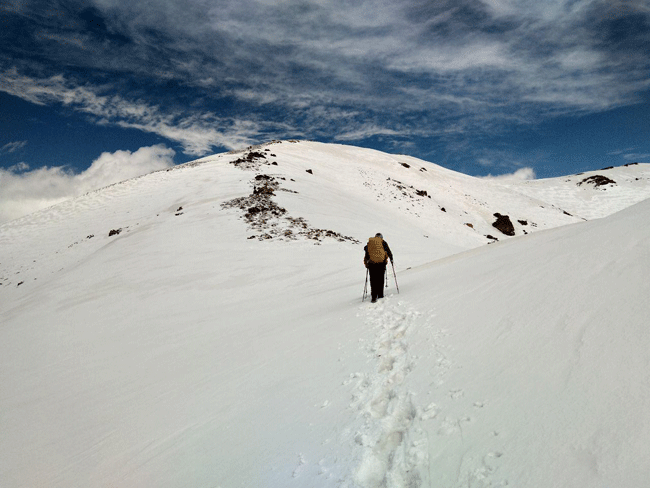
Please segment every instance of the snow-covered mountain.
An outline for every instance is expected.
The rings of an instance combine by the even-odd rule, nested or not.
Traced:
[[[114,185],[0,226],[0,486],[270,487],[645,486],[650,477],[647,414],[650,408],[648,303],[650,166],[641,164],[546,180],[511,182],[471,178],[416,159],[347,146],[285,141],[218,155]],[[399,294],[391,270],[387,298],[376,304],[360,302],[364,286],[363,244],[379,230],[393,249]]]

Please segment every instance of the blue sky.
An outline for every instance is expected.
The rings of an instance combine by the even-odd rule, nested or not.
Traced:
[[[147,154],[162,167],[272,139],[300,138],[354,145],[415,156],[475,176],[508,174],[529,167],[537,177],[549,177],[637,161],[650,163],[650,3],[646,0],[411,0],[319,0],[140,0],[134,3],[118,0],[5,0],[0,4],[0,221],[16,216],[16,212],[1,214],[4,203],[19,207],[18,198],[49,204],[80,191],[151,169]]]

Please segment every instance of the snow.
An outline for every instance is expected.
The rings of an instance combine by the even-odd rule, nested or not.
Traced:
[[[0,486],[129,487],[350,487],[647,486],[650,428],[646,419],[650,406],[648,305],[650,168],[643,164],[557,179],[512,183],[476,179],[412,158],[345,146],[286,141],[250,149],[266,155],[248,164],[231,164],[251,151],[218,155],[108,187],[0,226]],[[393,249],[399,294],[390,268],[387,298],[375,304],[360,301],[364,286],[363,244],[379,230]],[[254,193],[255,175],[271,175],[278,185],[270,199],[287,213],[246,222],[246,209],[223,204]],[[493,227],[494,213],[510,216],[517,236],[508,238]],[[617,182],[605,188],[578,182],[599,173]]]

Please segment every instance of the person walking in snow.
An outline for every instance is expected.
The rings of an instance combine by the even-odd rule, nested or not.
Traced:
[[[393,255],[387,242],[383,238],[382,233],[377,233],[375,236],[370,238],[367,245],[364,248],[365,253],[364,258],[364,264],[368,270],[370,278],[372,303],[376,302],[378,298],[383,298],[383,287],[387,261],[390,257],[391,263],[393,263]]]

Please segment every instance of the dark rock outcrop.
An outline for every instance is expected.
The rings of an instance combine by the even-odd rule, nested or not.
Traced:
[[[495,213],[494,216],[498,219],[491,225],[494,227],[505,235],[510,236],[515,236],[515,230],[513,225],[508,215],[502,215],[499,213]]]
[[[584,183],[593,184],[597,188],[601,186],[611,184],[615,185],[616,183],[615,181],[609,178],[602,175],[595,175],[584,179],[576,184],[580,186]]]

